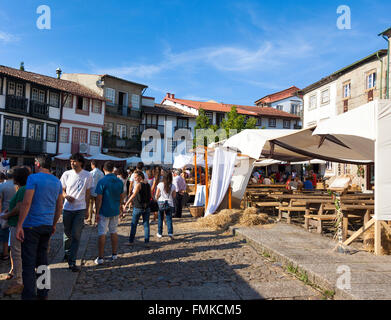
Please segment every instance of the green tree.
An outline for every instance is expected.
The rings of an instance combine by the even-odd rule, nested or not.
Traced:
[[[256,127],[257,119],[254,117],[250,117],[246,120],[245,116],[241,115],[238,114],[236,106],[232,106],[231,111],[227,114],[227,118],[223,120],[221,124],[221,128],[225,130],[227,134],[228,137],[230,133],[230,130],[236,130],[236,134],[246,129],[256,129]]]

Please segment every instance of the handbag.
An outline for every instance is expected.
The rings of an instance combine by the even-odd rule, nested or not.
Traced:
[[[169,206],[168,200],[164,201],[158,201],[158,206],[160,211],[164,211],[170,209],[170,204]]]
[[[157,201],[155,200],[151,200],[150,205],[150,210],[151,212],[155,212],[159,211],[159,206]]]

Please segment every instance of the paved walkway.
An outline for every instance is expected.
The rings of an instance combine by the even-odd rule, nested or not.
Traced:
[[[234,237],[232,233],[220,234],[202,231],[194,229],[194,220],[187,211],[183,219],[174,219],[175,240],[171,241],[168,237],[156,238],[157,224],[151,224],[151,242],[148,247],[143,244],[143,226],[138,227],[136,243],[133,247],[126,246],[130,226],[130,217],[119,226],[119,259],[113,263],[108,262],[100,266],[92,264],[97,254],[97,229],[88,226],[84,230],[80,247],[78,264],[82,263],[82,272],[74,273],[67,270],[67,265],[61,262],[63,255],[61,247],[62,227],[61,223],[51,245],[51,258],[52,288],[49,299],[74,300],[108,300],[112,299],[127,300],[169,300],[272,299],[322,299],[323,295],[284,270],[281,264],[273,262],[259,254],[253,247],[242,240]],[[111,254],[109,241],[106,247],[106,256]],[[3,264],[0,270],[5,278]],[[2,288],[6,281],[0,281]]]
[[[272,225],[235,229],[231,229],[238,237],[244,239],[261,253],[271,256],[274,260],[279,262],[302,275],[313,283],[330,292],[335,291],[335,299],[360,299],[364,300],[391,299],[391,256],[378,256],[362,251],[349,255],[332,252],[337,243],[326,237],[310,233],[299,226],[279,223]]]

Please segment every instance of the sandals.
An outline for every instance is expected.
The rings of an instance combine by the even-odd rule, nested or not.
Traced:
[[[10,280],[15,276],[11,273],[8,273],[7,278],[6,276],[6,280]]]

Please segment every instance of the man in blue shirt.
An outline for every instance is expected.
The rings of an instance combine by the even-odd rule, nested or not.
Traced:
[[[118,221],[120,213],[122,213],[122,203],[127,193],[124,193],[123,182],[114,175],[114,162],[108,160],[104,165],[103,170],[105,174],[105,177],[99,181],[95,191],[97,195],[96,202],[96,219],[98,223],[98,247],[99,255],[94,262],[99,265],[104,263],[104,250],[106,234],[108,230],[111,236],[112,252],[111,262],[117,259],[118,236],[117,233]]]
[[[48,291],[47,286],[51,284],[45,283],[45,288],[39,288],[36,291],[36,273],[35,269],[42,266],[48,268],[48,249],[50,237],[55,233],[57,223],[61,214],[63,200],[62,193],[62,187],[59,179],[50,173],[51,163],[51,156],[38,156],[35,161],[35,170],[37,173],[29,176],[27,180],[25,195],[20,209],[20,213],[16,231],[16,238],[22,242],[22,267],[23,271],[22,275],[24,288],[22,294],[22,300],[33,300],[37,298],[45,301],[48,297]],[[49,272],[47,268],[45,272]]]
[[[312,190],[314,189],[313,184],[310,177],[306,177],[304,184],[304,190]]]

